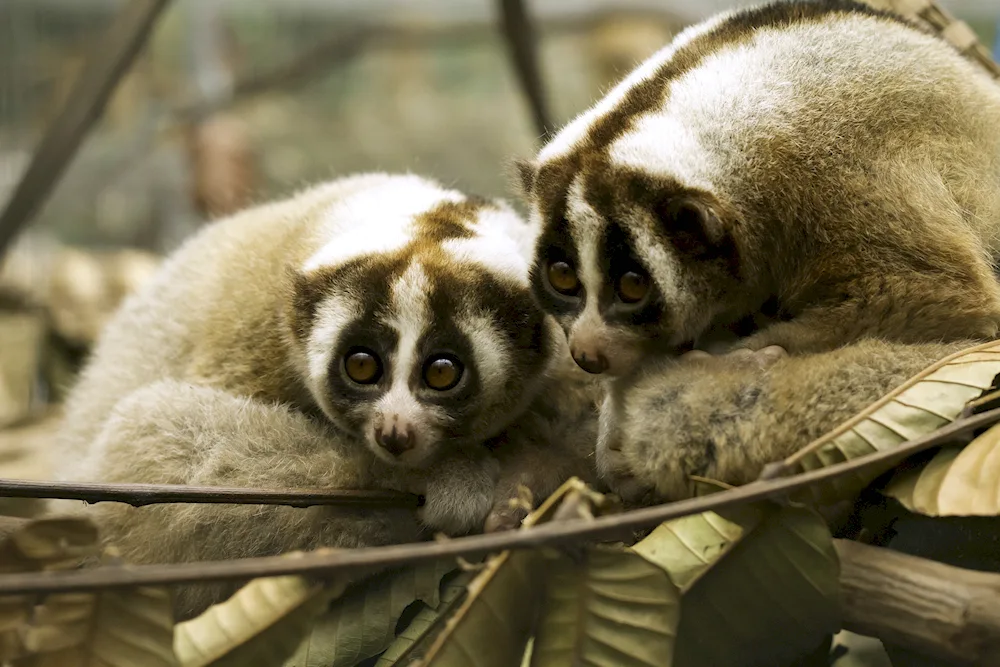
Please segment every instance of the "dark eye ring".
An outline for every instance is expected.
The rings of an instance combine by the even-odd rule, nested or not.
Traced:
[[[349,379],[358,384],[366,385],[373,384],[379,380],[382,374],[382,364],[375,352],[365,348],[353,348],[344,356],[344,369]]]
[[[428,387],[437,391],[446,391],[455,387],[460,381],[464,373],[464,366],[455,356],[440,354],[428,358],[423,370],[423,380]]]

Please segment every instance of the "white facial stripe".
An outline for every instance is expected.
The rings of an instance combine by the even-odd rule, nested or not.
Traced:
[[[323,235],[331,240],[324,245],[305,263],[303,270],[307,272],[317,268],[334,266],[363,254],[391,252],[402,248],[413,239],[415,217],[444,202],[459,202],[465,198],[460,192],[443,189],[431,182],[414,176],[396,176],[350,193],[333,203],[324,215]]]
[[[606,280],[600,269],[600,242],[603,237],[605,221],[586,201],[583,194],[583,176],[578,174],[568,189],[566,197],[566,212],[570,227],[570,235],[574,240],[578,255],[577,274],[587,294],[599,294]],[[593,300],[587,298],[588,304]]]
[[[342,329],[362,316],[363,312],[363,304],[352,293],[345,291],[332,294],[319,304],[315,313],[313,326],[309,336],[306,349],[308,368],[308,379],[312,393],[321,403],[327,403],[325,389],[334,350],[333,342],[336,341]],[[324,411],[330,409],[329,404],[323,404]]]
[[[530,259],[532,249],[529,243],[533,242],[528,226],[510,210],[500,210],[486,208],[481,210],[477,220],[469,226],[474,235],[469,238],[450,239],[442,243],[443,250],[457,262],[475,264],[513,280],[522,285],[527,286],[530,267]]]
[[[399,337],[393,367],[391,386],[393,390],[398,388],[409,392],[408,383],[414,366],[423,362],[418,356],[417,345],[422,334],[432,319],[428,297],[430,285],[427,276],[419,262],[414,260],[392,287],[392,316],[385,322],[396,331]]]
[[[472,346],[476,364],[485,394],[492,395],[500,389],[506,380],[505,373],[508,366],[507,361],[511,352],[503,339],[498,333],[493,322],[489,318],[480,316],[464,316],[457,318],[456,322],[459,328],[469,339]]]

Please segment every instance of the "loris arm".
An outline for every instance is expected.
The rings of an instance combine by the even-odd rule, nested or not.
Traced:
[[[135,392],[118,403],[73,479],[80,481],[186,484],[275,488],[369,488],[391,482],[359,444],[344,442],[329,430],[294,411],[212,389],[179,382],[158,382]],[[321,547],[359,547],[420,540],[422,528],[413,509],[357,509],[321,506],[306,508],[275,506],[207,504],[166,504],[135,508],[119,503],[100,503],[86,510],[99,522],[103,534],[132,563],[174,562],[273,555],[292,550],[305,550]],[[177,590],[176,611],[187,618],[231,593],[235,585],[186,586]],[[479,521],[481,525],[492,498],[492,485],[482,490],[486,500]],[[52,510],[66,510],[66,503]]]
[[[781,460],[860,411],[909,378],[940,359],[972,343],[906,345],[867,340],[829,352],[814,355],[761,358],[761,352],[735,359],[727,356],[678,360],[653,367],[615,393],[617,409],[611,411],[608,428],[598,449],[598,463],[607,482],[629,502],[663,502],[691,496],[692,490],[688,475],[698,475],[737,485],[753,481],[768,462]]]

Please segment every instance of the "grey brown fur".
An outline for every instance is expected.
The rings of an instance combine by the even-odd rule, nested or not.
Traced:
[[[448,265],[448,249],[430,231],[475,222],[479,213],[519,234],[523,224],[500,202],[477,202],[424,179],[376,174],[344,179],[314,187],[285,200],[260,206],[209,225],[164,262],[161,271],[110,321],[68,401],[57,461],[60,479],[83,481],[315,488],[389,488],[426,495],[421,513],[398,510],[207,505],[165,505],[137,508],[105,502],[86,509],[129,563],[151,563],[273,555],[298,548],[374,546],[425,538],[437,530],[452,534],[516,526],[525,511],[509,508],[523,482],[539,501],[572,473],[590,478],[596,425],[596,397],[591,380],[576,368],[528,296],[527,257],[498,257],[499,269],[480,262],[473,245]],[[336,393],[347,391],[337,369],[342,336],[395,315],[423,313],[429,318],[396,336],[411,342],[386,352],[386,377],[403,368],[401,392],[413,384],[403,365],[406,352],[429,335],[473,349],[465,360],[469,379],[458,405],[442,394],[426,405],[413,398],[409,416],[423,452],[413,460],[382,453],[370,430],[395,411],[391,396],[371,385],[344,409]],[[337,216],[368,215],[374,222],[414,207],[405,197],[422,198],[444,217],[418,220],[414,228],[423,245],[378,234],[350,237],[350,220],[340,243],[324,248]],[[179,618],[194,615],[231,592],[229,585],[180,587],[176,607]],[[398,279],[364,282],[366,274],[400,262],[424,265],[428,284],[413,291]],[[359,238],[364,242],[398,242],[396,251],[351,253],[343,274],[328,259]],[[454,312],[428,310],[439,287],[448,290]],[[471,289],[476,280],[491,280],[500,293]],[[52,511],[85,511],[78,503],[53,503]],[[483,377],[488,360],[503,367],[499,377]],[[348,319],[341,311],[360,292],[359,305]],[[506,311],[496,311],[490,300],[506,295]],[[368,334],[371,346],[393,332]],[[475,339],[461,338],[468,317]],[[314,257],[322,259],[313,268],[301,269]],[[414,303],[393,301],[401,293]],[[442,197],[460,204],[435,204]],[[335,207],[353,201],[346,213]]]
[[[684,495],[686,474],[694,470],[732,482],[748,481],[766,463],[791,452],[957,345],[996,337],[1000,323],[1000,287],[995,277],[1000,251],[1000,86],[946,42],[892,15],[846,0],[789,0],[728,12],[687,29],[593,106],[568,124],[529,162],[520,164],[519,185],[541,230],[532,279],[540,303],[559,320],[579,365],[608,379],[596,464],[610,484],[637,492],[655,488],[662,499]],[[727,358],[690,365],[670,358],[721,333],[744,336],[735,346],[757,352],[747,364]],[[622,299],[621,280],[628,274],[644,276],[649,288],[639,301]],[[558,289],[549,276],[554,266],[564,282],[569,266],[577,286]],[[793,358],[768,357],[774,345],[787,350]]]

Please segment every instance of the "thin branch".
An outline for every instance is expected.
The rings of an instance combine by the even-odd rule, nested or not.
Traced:
[[[354,572],[371,567],[386,567],[458,557],[481,556],[506,549],[528,549],[584,541],[623,539],[637,529],[648,528],[669,520],[769,499],[775,499],[817,483],[852,474],[869,466],[898,462],[916,453],[954,441],[965,433],[1000,422],[999,408],[952,423],[898,447],[791,477],[756,482],[709,495],[587,520],[572,520],[513,531],[473,536],[444,541],[341,550],[323,549],[288,558],[282,556],[174,564],[95,568],[72,571],[10,574],[0,575],[0,595],[88,591],[144,585],[160,585],[215,581],[241,581],[259,577],[295,574],[301,575],[326,576],[336,572]]]
[[[499,0],[501,15],[501,26],[518,81],[530,106],[533,120],[541,139],[545,139],[553,128],[544,93],[537,52],[537,35],[532,21],[526,10],[524,0]]]
[[[845,629],[908,647],[954,664],[987,667],[1000,665],[1000,575],[963,569],[881,548],[845,540],[834,540],[841,566],[840,579]]]
[[[418,495],[386,490],[334,490],[320,489],[280,490],[231,487],[204,487],[179,485],[77,483],[0,479],[0,497],[69,499],[90,502],[122,502],[136,507],[154,504],[173,503],[250,504],[302,507],[321,505],[384,507],[417,507]]]
[[[131,0],[122,10],[77,79],[60,114],[49,126],[27,169],[23,175],[0,218],[0,258],[8,246],[41,206],[76,153],[86,135],[102,114],[107,103],[118,83],[128,70],[145,43],[157,19],[171,0]]]

